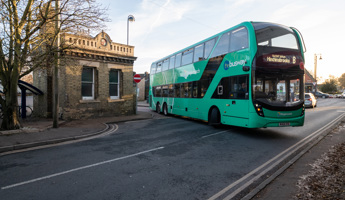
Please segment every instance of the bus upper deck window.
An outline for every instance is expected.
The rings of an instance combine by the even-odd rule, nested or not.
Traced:
[[[181,66],[181,58],[182,54],[180,53],[176,55],[175,65],[175,69],[176,68]]]
[[[224,33],[219,40],[219,41],[214,51],[213,52],[211,57],[214,57],[228,53],[229,49],[229,42],[230,36],[230,32],[226,32],[228,33]]]
[[[230,40],[230,52],[231,52],[243,49],[248,48],[248,33],[246,28],[244,27],[241,28],[236,30],[231,33]]]

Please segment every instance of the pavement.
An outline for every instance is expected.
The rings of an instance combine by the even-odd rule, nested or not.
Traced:
[[[151,119],[153,118],[153,113],[149,112],[144,112],[138,111],[136,115],[112,117],[103,117],[95,119],[64,121],[59,121],[59,128],[52,128],[53,121],[48,119],[30,120],[26,120],[22,122],[23,128],[19,130],[7,131],[0,131],[0,156],[20,150],[24,150],[28,148],[32,148],[74,140],[96,136],[107,130],[108,124],[129,121]],[[335,129],[324,136],[324,138],[311,148],[289,167],[271,182],[266,185],[262,190],[248,199],[268,200],[285,199],[294,199],[298,189],[296,185],[300,177],[308,172],[311,168],[311,164],[321,157],[321,155],[329,150],[334,145],[345,142],[345,120]],[[140,101],[142,102],[138,102],[138,107],[149,107],[146,102]]]
[[[59,128],[53,128],[53,123],[52,119],[41,119],[29,118],[22,121],[23,128],[16,130],[4,131],[0,131],[0,155],[4,153],[8,153],[13,151],[53,144],[74,140],[95,136],[101,134],[108,128],[108,124],[130,121],[139,120],[152,119],[153,117],[152,113],[138,111],[136,115],[108,117],[102,117],[93,119],[65,121],[59,121]],[[148,107],[147,103],[143,101],[138,102],[138,107]]]

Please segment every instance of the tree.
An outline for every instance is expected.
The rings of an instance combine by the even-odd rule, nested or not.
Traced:
[[[61,0],[61,5],[58,11],[54,12],[55,1],[51,0],[0,0],[0,14],[2,23],[0,26],[0,78],[3,89],[3,95],[0,101],[3,114],[3,120],[1,125],[1,129],[17,129],[21,127],[18,114],[17,88],[19,79],[36,69],[44,66],[51,61],[58,52],[62,52],[67,48],[73,48],[62,43],[58,46],[54,45],[60,33],[75,33],[78,27],[81,29],[90,29],[98,32],[107,19],[104,15],[106,9],[97,4],[95,0]],[[56,15],[61,15],[61,24],[58,28],[54,28]]]
[[[322,92],[329,93],[333,93],[337,92],[337,81],[334,77],[330,77],[330,79],[327,79],[324,84],[323,83],[320,89]]]
[[[344,89],[345,87],[345,73],[343,73],[338,79],[338,81],[342,89]]]

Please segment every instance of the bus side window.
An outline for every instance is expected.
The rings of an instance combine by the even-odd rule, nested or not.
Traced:
[[[175,88],[174,93],[175,91],[174,97],[178,98],[181,97],[180,92],[180,90],[181,84],[175,84],[174,86]]]
[[[162,95],[163,93],[162,97],[168,97],[169,95],[169,93],[168,86],[166,85],[161,88],[163,88],[163,92]]]
[[[182,53],[180,53],[176,55],[175,65],[175,69],[176,68],[181,66],[181,59]]]
[[[184,96],[182,97],[187,98],[188,98],[188,83],[184,83],[183,86],[183,88]]]
[[[208,80],[206,79],[201,79],[200,82],[200,90],[199,97],[201,97],[201,98],[205,96],[203,95],[205,95],[210,84]]]
[[[205,45],[204,57],[206,60],[209,56],[215,44],[215,40],[217,39],[213,38],[215,39],[212,39],[206,42]]]
[[[228,33],[224,33],[219,40],[219,41],[214,51],[213,52],[211,57],[214,57],[222,55],[228,53],[229,49],[229,42],[230,36],[230,32],[226,32]]]
[[[155,90],[155,97],[161,97],[162,96],[161,91],[161,86],[157,86]]]
[[[193,98],[197,98],[198,96],[198,81],[195,81],[191,83],[193,84],[192,87],[192,96]]]
[[[194,49],[192,48],[188,50],[187,50],[182,53],[182,59],[181,63],[182,61],[181,65],[183,66],[184,65],[191,64],[193,61],[193,53]]]
[[[243,49],[248,48],[248,33],[246,28],[244,27],[241,28],[236,30],[231,33],[230,42],[230,52],[231,52]]]
[[[161,72],[162,66],[162,62],[158,62],[160,63],[157,63],[156,73]]]
[[[188,85],[188,98],[191,98],[192,96],[192,82],[189,82]]]
[[[169,86],[169,97],[174,97],[174,86],[175,85],[171,84]]]
[[[175,56],[172,56],[170,59],[169,69],[173,69],[175,65]]]
[[[204,60],[204,55],[203,57],[204,53],[204,42],[203,44],[196,46],[194,52],[194,58],[193,62],[197,62],[203,60]]]
[[[162,67],[163,65],[162,69],[163,67],[162,71],[164,71],[168,70],[169,66],[169,59],[165,59],[163,62]]]

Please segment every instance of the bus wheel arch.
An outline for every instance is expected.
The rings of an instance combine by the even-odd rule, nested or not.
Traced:
[[[164,102],[163,105],[163,113],[166,117],[169,113],[168,112],[168,107],[166,102]]]
[[[208,120],[209,125],[219,125],[221,122],[221,117],[220,112],[218,108],[219,107],[213,106],[209,109]]]

